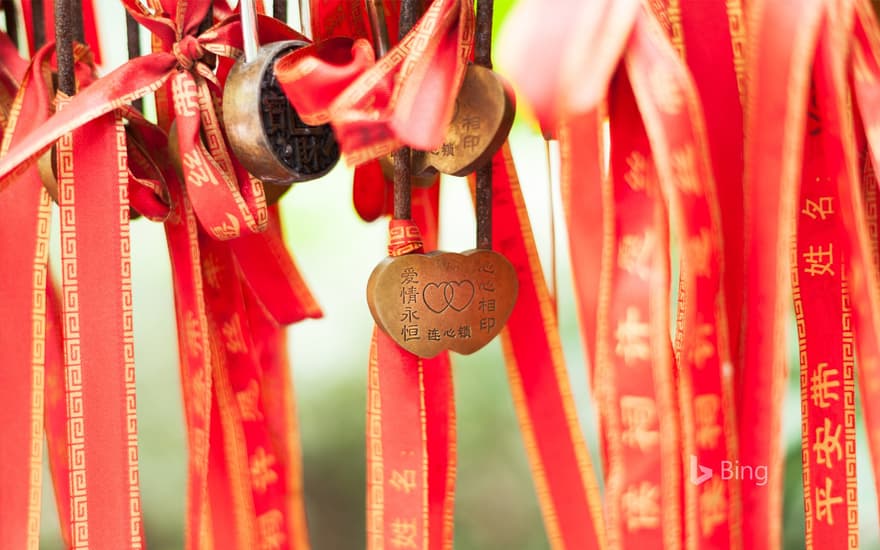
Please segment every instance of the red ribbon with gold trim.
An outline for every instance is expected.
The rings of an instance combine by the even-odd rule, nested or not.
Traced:
[[[23,183],[5,193],[0,205],[0,235],[4,241],[3,258],[9,267],[0,292],[7,327],[0,332],[0,348],[5,366],[0,385],[0,398],[4,403],[0,417],[7,431],[4,444],[0,448],[0,479],[3,513],[0,517],[0,544],[12,548],[35,547],[39,544],[40,508],[42,484],[42,473],[45,372],[48,326],[50,322],[47,309],[49,219],[51,214],[48,195],[43,187],[37,169],[33,168],[23,175]],[[49,50],[44,48],[26,72],[16,75],[14,83],[20,86],[4,129],[3,149],[4,153],[49,114],[50,92],[40,75]],[[19,71],[5,54],[3,61],[11,77]]]
[[[538,64],[515,58],[514,73],[520,76],[544,126],[562,125],[564,160],[573,164],[562,171],[570,178],[586,175],[594,185],[601,181],[599,118],[595,113],[613,71],[623,55],[638,107],[644,122],[650,148],[634,156],[626,121],[618,133],[612,111],[612,168],[625,188],[644,187],[651,173],[648,153],[652,153],[674,230],[682,240],[682,281],[676,342],[677,388],[672,390],[672,364],[654,371],[658,394],[650,401],[659,417],[635,414],[645,410],[628,407],[626,433],[649,434],[656,422],[681,413],[683,454],[697,466],[717,469],[723,460],[736,461],[736,435],[726,309],[721,281],[721,233],[719,209],[710,166],[704,125],[696,89],[670,40],[664,39],[653,14],[630,3],[593,3],[565,13],[568,35],[553,38],[558,50],[552,63],[540,69],[546,79],[525,73]],[[593,373],[604,420],[625,420],[614,395],[609,401],[607,392],[616,393],[614,355],[627,350],[650,349],[641,361],[662,358],[663,330],[652,331],[650,301],[629,320],[620,300],[633,295],[628,285],[617,299],[595,295],[594,263],[585,263],[576,273],[576,288],[584,295],[579,299],[587,346],[607,350],[596,357],[600,370]],[[609,503],[609,540],[613,545],[635,543],[632,531],[639,527],[658,530],[654,544],[681,545],[675,501],[678,497],[675,478],[681,478],[681,467],[676,460],[677,448],[665,450],[666,466],[653,466],[654,470],[664,469],[663,481],[671,486],[633,484],[625,494],[621,483],[625,446],[616,426],[603,425],[606,442],[617,451],[607,450]],[[685,542],[688,547],[738,546],[739,510],[736,481],[712,480],[707,483],[685,485]],[[603,287],[610,290],[617,277],[641,271],[656,278],[665,269],[663,261],[652,266],[643,231],[630,235],[606,236],[601,264],[605,277]],[[565,194],[572,202],[570,219],[576,220],[571,236],[574,261],[596,262],[598,256],[577,240],[596,240],[580,234],[598,228],[579,218],[600,219],[606,228],[614,228],[614,195],[608,195],[602,216],[584,216],[595,209],[571,189]],[[542,8],[536,3],[523,5],[508,36],[522,37],[529,15]],[[680,20],[672,21],[672,5],[666,15],[675,40],[681,40]],[[635,465],[645,458],[627,457],[627,471],[643,471]],[[675,423],[661,430],[665,439],[674,437]],[[655,304],[653,318],[662,320],[666,310]],[[650,296],[664,296],[669,290],[661,284]],[[662,223],[654,242],[666,243]],[[629,221],[633,208],[623,208],[621,218]],[[670,515],[661,523],[657,515],[661,509]],[[617,328],[604,326],[616,314]],[[529,49],[529,40],[517,46],[522,53]],[[657,216],[650,207],[639,216]],[[596,192],[587,188],[583,195],[594,198]],[[573,147],[591,147],[581,155]],[[677,394],[681,410],[670,402]],[[594,82],[580,82],[587,73]],[[614,149],[623,144],[622,158]],[[610,102],[624,101],[612,94]],[[599,336],[591,334],[598,324]]]
[[[137,462],[137,444],[128,221],[127,172],[124,131],[117,114],[109,113],[62,137],[57,144],[59,199],[61,216],[62,282],[64,333],[71,489],[71,531],[73,548],[103,547],[122,548],[142,548],[143,544]]]
[[[455,439],[455,408],[451,366],[447,352],[430,359],[421,359],[403,350],[383,331],[375,329],[371,347],[368,383],[367,439],[367,546],[372,549],[397,548],[452,549],[453,540],[454,485],[456,464]],[[391,255],[436,249],[439,197],[439,187],[427,189],[414,189],[412,198],[413,221],[391,220]],[[421,225],[425,229],[424,238],[418,230]]]
[[[167,13],[146,14],[139,3],[126,1],[126,6],[135,19],[148,28],[165,50],[132,60],[99,80],[71,100],[69,108],[56,114],[26,137],[0,161],[0,190],[4,188],[63,134],[150,92],[157,90],[170,78],[171,97],[178,121],[178,139],[187,189],[200,222],[216,238],[226,240],[247,233],[257,233],[265,230],[268,219],[262,186],[248,176],[227,150],[213,104],[221,84],[205,63],[205,55],[212,54],[227,57],[235,56],[241,43],[241,26],[237,17],[226,19],[198,37],[194,34],[210,3],[205,1],[174,4]],[[302,37],[273,18],[259,17],[260,37],[265,42]],[[207,139],[203,143],[199,132],[204,132]]]
[[[605,182],[603,196],[606,250],[615,251],[602,262],[599,302],[595,388],[602,420],[606,457],[606,508],[609,546],[613,548],[659,547],[680,548],[682,538],[680,518],[681,465],[678,450],[681,443],[673,383],[673,356],[669,333],[669,299],[666,290],[669,286],[668,243],[668,223],[661,200],[655,163],[627,76],[622,73],[614,79],[609,96],[609,116],[611,123],[611,179]]]
[[[732,362],[736,373],[740,371],[739,344],[742,323],[743,297],[741,290],[744,278],[745,267],[742,237],[744,224],[743,203],[743,155],[744,145],[742,101],[745,93],[745,58],[746,38],[745,19],[741,0],[729,0],[723,3],[702,2],[698,0],[682,0],[680,7],[680,24],[686,61],[698,90],[704,111],[710,156],[716,182],[722,229],[724,265],[724,292],[727,305],[727,322],[731,345]],[[742,398],[736,375],[734,381],[737,397]]]
[[[515,307],[501,336],[511,390],[550,544],[555,549],[587,549],[604,547],[604,529],[598,485],[579,425],[562,352],[558,329],[509,146],[505,145],[493,159],[493,240],[495,250],[504,255],[515,267],[519,281],[519,293]]]
[[[711,165],[705,124],[698,92],[679,56],[682,47],[675,47],[680,40],[675,31],[669,41],[657,40],[644,13],[637,23],[627,51],[626,64],[657,167],[661,192],[665,196],[673,229],[681,243],[681,262],[675,347],[678,376],[679,413],[681,418],[682,453],[688,460],[690,482],[684,485],[685,545],[690,548],[723,548],[740,545],[740,479],[736,476],[724,476],[724,464],[736,464],[738,459],[734,388],[727,323],[727,311],[722,280],[722,235],[720,209]],[[721,474],[700,482],[702,469],[707,467]],[[679,29],[680,23],[670,6],[668,14],[672,29]]]
[[[823,116],[829,99],[818,97],[819,87],[814,85],[805,137],[803,175],[798,203],[797,240],[791,261],[794,307],[798,330],[801,370],[802,449],[806,548],[858,548],[858,520],[855,456],[855,385],[854,340],[851,297],[846,273],[845,238],[837,211],[840,198],[838,191],[827,171]],[[846,508],[846,527],[841,529],[839,515],[824,507],[820,516],[815,513],[822,502],[813,500],[818,491],[827,494],[831,500]],[[834,495],[835,487],[838,492],[845,487],[845,503]],[[815,70],[815,78],[822,78],[821,71]]]

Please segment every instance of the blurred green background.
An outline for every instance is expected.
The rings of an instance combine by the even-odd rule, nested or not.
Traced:
[[[315,550],[355,550],[364,548],[365,465],[364,442],[367,355],[372,323],[364,298],[365,280],[385,252],[386,223],[365,224],[356,217],[351,205],[350,173],[341,166],[323,180],[297,186],[281,201],[288,241],[308,282],[325,310],[325,319],[303,323],[290,329],[290,350],[301,424],[307,508],[312,543]],[[470,357],[455,357],[459,464],[458,468],[455,541],[457,550],[543,550],[548,548],[512,405],[498,343]],[[150,549],[175,550],[182,548],[185,499],[185,443],[180,397],[169,266],[163,231],[160,225],[141,220],[132,223],[132,244],[141,481],[145,527]],[[594,462],[598,464],[595,412],[590,398],[565,252],[567,240],[556,195],[560,322],[566,359],[582,425]],[[547,163],[542,138],[526,123],[519,120],[511,136],[512,146],[542,259],[548,267],[551,250]],[[786,464],[784,511],[785,549],[804,548],[800,453],[800,434],[796,334],[789,331],[791,373],[782,425]],[[463,181],[450,177],[443,185],[441,245],[446,250],[465,250],[474,245],[474,228],[467,187]],[[876,505],[863,428],[860,423],[859,444],[860,511],[864,549],[880,549]],[[107,44],[124,44],[122,10],[117,0],[99,0],[99,23]],[[61,548],[50,483],[45,484],[42,549]],[[496,26],[501,26],[513,0],[496,0]],[[109,68],[125,61],[119,46],[105,49]]]

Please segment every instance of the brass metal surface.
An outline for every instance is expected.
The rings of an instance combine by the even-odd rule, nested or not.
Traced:
[[[436,252],[428,254],[414,254],[387,258],[374,269],[367,286],[367,301],[376,323],[403,348],[420,357],[431,358],[445,350],[466,354],[474,353],[491,341],[501,330],[512,312],[518,293],[518,281],[516,271],[505,257],[495,251],[478,249],[461,253]]]
[[[443,145],[431,152],[413,151],[413,175],[424,176],[438,172],[456,176],[465,176],[490,161],[506,140],[514,120],[515,106],[501,78],[490,69],[477,65],[469,65],[456,102],[456,110]]]
[[[290,140],[285,144],[308,165],[308,169],[298,163],[293,166],[278,156],[277,143],[271,142],[266,120],[267,108],[277,114],[276,118],[287,125],[297,116],[284,96],[270,98],[266,96],[266,83],[273,78],[274,64],[277,59],[292,50],[307,44],[300,41],[285,41],[266,45],[260,49],[252,63],[239,59],[230,71],[223,94],[223,116],[224,126],[233,152],[248,172],[265,183],[285,185],[319,178],[329,172],[339,160],[339,151],[329,126],[324,125],[315,127],[297,124],[286,137]],[[295,140],[312,140],[315,146],[302,153]]]

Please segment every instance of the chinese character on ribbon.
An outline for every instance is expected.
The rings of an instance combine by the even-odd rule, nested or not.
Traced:
[[[833,244],[828,244],[827,248],[820,246],[816,247],[811,245],[808,252],[803,253],[804,262],[807,264],[804,269],[804,273],[814,276],[831,275],[836,275],[832,268],[834,260],[833,255]]]
[[[833,460],[841,460],[843,451],[840,440],[841,430],[841,425],[837,425],[832,432],[832,424],[830,418],[825,418],[823,427],[817,427],[815,431],[815,442],[812,448],[815,453],[817,464],[826,466],[830,469],[833,468]],[[832,460],[832,456],[837,457]]]
[[[825,487],[816,487],[815,491],[816,511],[816,519],[820,521],[824,521],[829,525],[833,525],[834,523],[832,506],[843,502],[843,498],[839,496],[835,497],[832,493],[832,487],[833,483],[831,478],[825,478]]]
[[[718,414],[720,410],[720,397],[712,394],[699,395],[695,397],[694,403],[696,430],[696,443],[699,448],[713,448],[717,446],[722,432],[721,427],[717,421]]]
[[[651,349],[649,341],[650,328],[647,323],[641,322],[638,307],[628,307],[625,320],[620,321],[615,332],[615,337],[617,342],[615,350],[616,354],[622,357],[626,365],[630,365],[639,360],[649,360],[651,353]]]
[[[657,486],[649,482],[643,482],[637,486],[630,486],[624,493],[621,500],[623,512],[626,519],[626,524],[629,531],[641,529],[651,529],[659,527],[660,521],[659,490]]]
[[[397,518],[391,523],[391,544],[394,548],[405,549],[418,549],[417,542],[418,528],[416,519],[404,520]]]
[[[813,374],[810,380],[811,390],[811,397],[813,405],[822,408],[827,408],[831,405],[830,400],[839,401],[839,394],[833,391],[841,385],[840,381],[831,379],[832,376],[838,376],[840,370],[828,368],[828,363],[819,363],[817,367],[817,372]]]
[[[814,220],[819,219],[823,220],[827,219],[827,216],[834,214],[832,199],[832,197],[822,197],[817,201],[807,199],[805,206],[802,210],[802,214],[809,217]]]

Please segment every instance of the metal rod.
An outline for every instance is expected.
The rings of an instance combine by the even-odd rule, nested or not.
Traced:
[[[2,6],[6,27],[6,33],[14,44],[18,45],[18,25],[15,0],[2,0]]]
[[[492,31],[494,7],[494,0],[479,0],[477,4],[476,15],[474,53],[474,63],[488,68],[492,68],[491,54],[492,44]]]
[[[208,9],[205,15],[198,28],[198,34],[202,34],[212,27],[214,23],[214,4],[213,0],[211,0],[209,3]]]
[[[73,6],[73,0],[55,0],[56,53],[58,65],[58,91],[71,97],[75,94],[76,88],[74,69],[73,42],[74,36],[74,21],[72,12]]]
[[[383,4],[383,0],[366,0],[366,7],[374,40],[374,47],[378,57],[385,56],[390,48],[390,41]]]
[[[32,18],[33,24],[34,48],[34,52],[45,44],[45,20],[44,5],[42,0],[34,0],[31,5]]]
[[[130,60],[139,57],[141,54],[140,49],[139,24],[126,10],[126,25],[127,43],[128,57]],[[132,106],[139,111],[143,110],[143,98],[138,98],[132,102]]]
[[[287,4],[287,0],[273,0],[273,10],[272,12],[273,18],[277,19],[287,24],[288,15]]]
[[[73,36],[74,40],[82,44],[85,44],[84,28],[82,0],[72,0],[73,32]]]
[[[241,19],[243,38],[243,45],[245,62],[251,62],[255,60],[259,49],[259,44],[257,36],[258,31],[256,13],[255,0],[241,0]]]
[[[394,219],[411,219],[412,215],[411,206],[411,193],[412,185],[411,162],[412,156],[410,148],[404,147],[394,153]],[[420,0],[402,0],[398,28],[398,38],[402,39],[416,24],[421,14],[421,5]],[[389,48],[388,32],[383,13],[381,18],[385,44],[385,54]],[[379,0],[373,0],[373,2],[379,4]]]
[[[475,171],[476,189],[477,247],[481,249],[492,249],[492,236],[493,214],[492,210],[493,192],[493,183],[492,162],[490,161]],[[474,56],[475,63],[491,69],[492,24],[494,7],[493,0],[479,0],[477,5]]]

